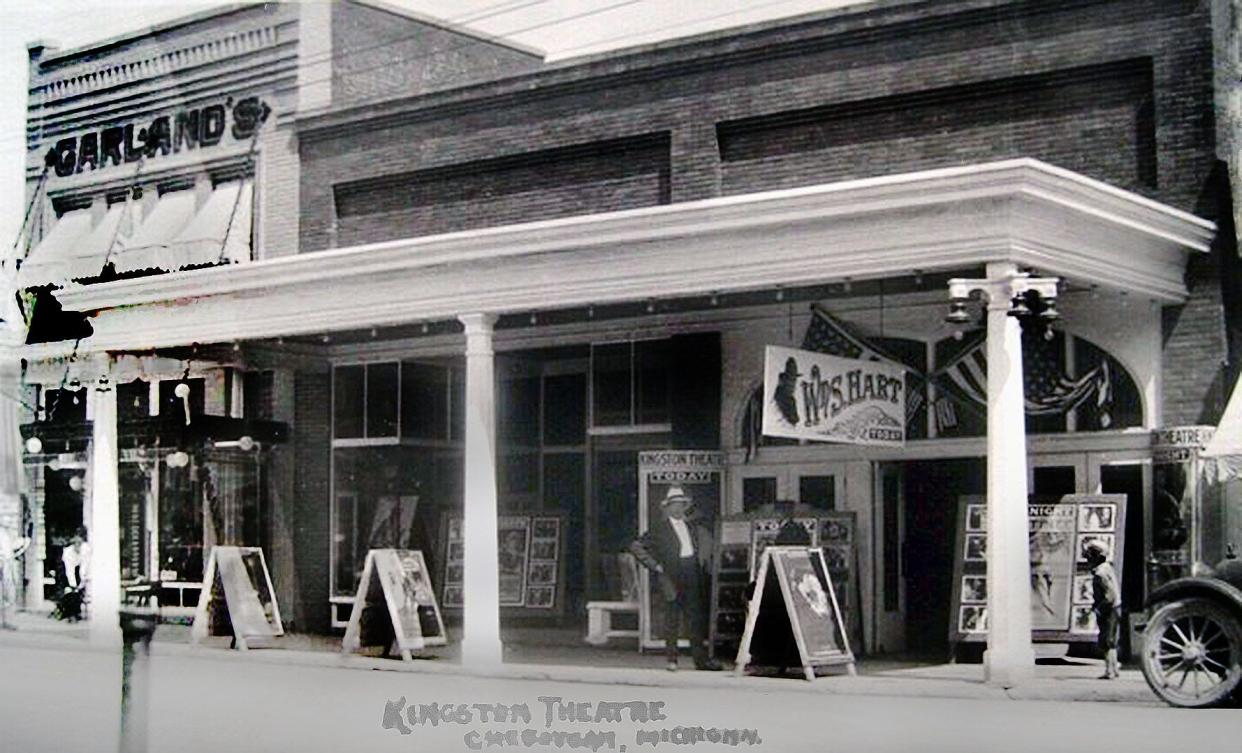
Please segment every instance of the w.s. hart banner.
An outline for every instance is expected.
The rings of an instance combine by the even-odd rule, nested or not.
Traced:
[[[767,346],[765,354],[763,434],[776,437],[871,445],[904,445],[906,416],[905,369],[892,363],[853,359],[776,346]]]

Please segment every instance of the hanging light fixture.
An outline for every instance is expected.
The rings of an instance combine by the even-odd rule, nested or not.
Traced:
[[[182,468],[188,465],[190,459],[188,453],[178,450],[169,454],[166,459],[166,464],[171,468]]]
[[[32,436],[25,441],[25,448],[27,453],[31,455],[37,455],[43,450],[43,442],[37,436]]]

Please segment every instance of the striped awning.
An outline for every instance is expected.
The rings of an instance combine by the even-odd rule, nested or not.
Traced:
[[[65,212],[23,263],[18,273],[18,285],[23,288],[65,284],[71,280],[98,277],[109,262],[118,274],[146,270],[174,271],[191,267],[245,261],[251,258],[251,234],[253,186],[250,180],[219,183],[203,200],[199,192],[187,190],[165,192],[142,213],[137,202],[115,202],[99,217],[88,208]]]

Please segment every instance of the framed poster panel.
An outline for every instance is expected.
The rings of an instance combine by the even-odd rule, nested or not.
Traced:
[[[1097,632],[1091,608],[1090,570],[1085,559],[1085,546],[1094,540],[1104,544],[1120,575],[1123,567],[1126,495],[1070,495],[1059,497],[1032,497],[1028,502],[1028,532],[1030,567],[1030,600],[1032,639],[1038,642],[1094,642]],[[987,572],[987,506],[983,496],[963,496],[959,500],[952,608],[950,614],[949,636],[952,643],[987,641],[987,596],[990,588]]]
[[[513,514],[500,516],[498,520],[498,571],[501,608],[507,610],[535,610],[543,614],[560,613],[564,609],[566,526],[560,515],[548,514]],[[464,603],[464,566],[465,548],[462,517],[449,513],[443,526],[440,605],[447,611],[462,609]]]
[[[661,503],[671,486],[680,486],[693,502],[691,515],[714,535],[717,521],[723,514],[723,495],[726,454],[713,451],[663,450],[639,453],[639,534],[645,533],[652,522],[663,518]],[[642,567],[640,575],[641,592],[640,609],[640,649],[663,647],[663,609],[654,608],[653,591],[649,571]],[[710,574],[713,563],[707,562],[704,568]],[[709,604],[704,603],[703,610],[709,610]]]

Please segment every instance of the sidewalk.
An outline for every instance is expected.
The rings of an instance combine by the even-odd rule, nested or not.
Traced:
[[[152,645],[152,656],[177,655],[243,662],[338,667],[344,669],[497,677],[510,679],[650,687],[731,689],[741,692],[787,692],[849,695],[1040,701],[1090,701],[1162,706],[1137,669],[1124,669],[1119,681],[1099,681],[1102,662],[1072,659],[1038,664],[1033,681],[1008,690],[984,684],[981,664],[930,664],[883,657],[860,659],[857,676],[851,678],[838,668],[810,683],[797,677],[739,676],[730,671],[713,673],[692,671],[689,659],[683,657],[681,672],[667,672],[660,652],[639,654],[632,643],[600,648],[570,642],[578,636],[564,631],[505,630],[505,664],[498,669],[477,670],[461,666],[453,629],[449,631],[450,646],[430,649],[414,661],[363,655],[341,655],[338,636],[296,634],[278,638],[278,648],[243,651],[230,650],[228,637],[214,637],[197,646],[190,645],[188,626],[160,625]],[[57,650],[99,650],[88,642],[86,623],[70,624],[23,612],[14,620],[19,630],[0,632],[0,645]]]

